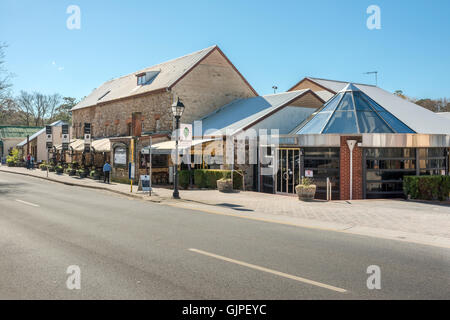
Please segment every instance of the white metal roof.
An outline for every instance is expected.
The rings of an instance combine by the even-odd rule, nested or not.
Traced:
[[[46,131],[46,127],[44,127],[32,135],[30,136],[28,140],[31,141]],[[68,123],[61,120],[58,120],[50,124],[50,126],[61,126]],[[19,147],[26,145],[27,141],[27,139],[26,139],[17,144],[18,148]]]
[[[372,85],[362,84],[353,84],[359,89],[412,129],[418,133],[429,134],[450,134],[450,126],[447,120],[433,112],[409,101],[380,88]],[[335,92],[339,92],[349,83],[347,82],[314,78],[307,78]]]
[[[275,94],[235,100],[201,119],[202,123],[202,135],[211,136],[229,134],[233,135],[262,119],[269,114],[297,99],[308,92],[312,92],[309,88],[308,89],[300,90]]]
[[[450,120],[450,112],[437,112],[439,113],[435,113],[442,117],[446,118],[446,119]]]
[[[95,105],[104,102],[153,91],[160,89],[168,88],[213,50],[218,46],[213,46],[208,48],[147,68],[129,74],[106,82],[99,87],[95,89],[84,99],[71,110],[75,110]],[[137,85],[137,79],[136,75],[149,72],[153,75],[145,85]]]

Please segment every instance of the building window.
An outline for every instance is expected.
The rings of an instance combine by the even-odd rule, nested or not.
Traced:
[[[145,82],[146,77],[144,73],[143,75],[141,75],[137,76],[137,85],[144,85],[146,81]]]

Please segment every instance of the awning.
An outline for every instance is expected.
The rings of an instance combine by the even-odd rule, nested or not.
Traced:
[[[171,154],[173,149],[174,151],[176,147],[175,140],[171,140],[162,142],[154,144],[151,146],[152,154]],[[214,141],[216,139],[194,139],[196,140],[192,140],[192,142],[191,147],[208,142]],[[147,146],[143,148],[141,150],[142,155],[143,154],[149,154],[149,146]],[[179,149],[180,151],[186,149],[188,148],[182,146],[184,145],[180,144],[179,143]]]
[[[91,147],[92,151],[97,152],[110,152],[111,148],[111,144],[109,138],[102,138],[104,139],[93,140],[91,144]],[[69,150],[73,150],[75,152],[83,152],[84,150],[84,140],[82,139],[73,139],[69,144]],[[62,149],[62,145],[60,144],[55,146],[56,150],[60,150]]]

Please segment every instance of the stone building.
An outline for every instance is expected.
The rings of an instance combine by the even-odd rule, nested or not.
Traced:
[[[96,89],[72,109],[74,134],[76,138],[82,138],[84,123],[91,123],[93,138],[131,136],[131,117],[133,112],[140,112],[142,116],[142,131],[148,133],[165,133],[172,132],[173,126],[173,118],[171,106],[175,97],[179,97],[183,102],[186,108],[181,119],[181,123],[189,123],[236,99],[257,96],[256,92],[222,52],[218,46],[213,46],[194,53],[147,68],[106,82]]]
[[[82,138],[84,133],[84,123],[90,123],[92,139],[98,139],[107,137],[111,140],[112,177],[118,181],[126,181],[128,177],[128,164],[133,158],[136,168],[136,175],[145,174],[147,167],[147,163],[140,153],[141,148],[148,144],[150,135],[154,143],[169,140],[174,127],[174,119],[171,106],[175,98],[180,98],[186,107],[180,121],[182,123],[190,123],[204,116],[234,100],[257,96],[256,92],[220,49],[217,45],[106,82],[94,91],[72,109],[73,138]],[[165,171],[169,175],[169,159],[167,165],[157,169]],[[133,142],[135,153],[131,154],[131,142]],[[157,160],[151,159],[158,166]],[[120,155],[126,153],[125,157]]]

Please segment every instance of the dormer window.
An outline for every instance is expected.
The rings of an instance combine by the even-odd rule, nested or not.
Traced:
[[[144,73],[145,74],[141,74],[137,75],[137,85],[144,85],[146,82],[146,74]]]

